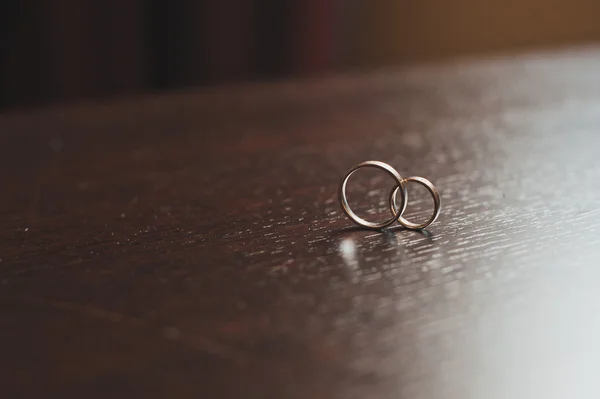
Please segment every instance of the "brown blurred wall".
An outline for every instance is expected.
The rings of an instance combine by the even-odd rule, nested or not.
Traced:
[[[365,66],[390,64],[409,61],[432,60],[465,54],[486,53],[509,50],[524,50],[535,48],[594,42],[600,41],[600,0],[374,0],[362,2],[361,14],[365,22],[358,27],[356,43],[352,57],[355,63]]]
[[[97,1],[63,0],[0,0],[0,108],[40,105],[175,89],[184,87],[325,73],[360,66],[366,68],[412,61],[433,60],[463,55],[531,49],[600,41],[600,0],[201,0],[109,0]]]

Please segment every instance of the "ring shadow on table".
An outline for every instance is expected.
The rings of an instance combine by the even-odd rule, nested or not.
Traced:
[[[410,232],[421,235],[429,240],[431,240],[434,236],[431,232],[426,229],[416,230],[408,229],[400,225],[395,226],[377,230],[373,229],[369,229],[359,226],[350,226],[339,229],[333,230],[330,232],[335,235],[348,235],[357,232],[371,232],[380,233],[384,236],[395,236],[397,232],[401,231],[406,232]]]

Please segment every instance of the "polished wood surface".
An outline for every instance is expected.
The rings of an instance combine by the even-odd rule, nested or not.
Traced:
[[[600,50],[589,50],[411,68],[395,72],[184,93],[102,104],[0,115],[0,361],[2,397],[145,398],[597,398],[600,357],[600,156]],[[389,162],[405,176],[423,175],[437,184],[444,202],[440,218],[423,233],[396,229],[379,232],[355,229],[336,203],[340,178],[353,165],[368,158]],[[352,177],[351,202],[364,214],[385,206],[391,182],[384,175],[363,173]],[[407,217],[425,217],[431,204],[412,187],[416,201],[409,206]]]

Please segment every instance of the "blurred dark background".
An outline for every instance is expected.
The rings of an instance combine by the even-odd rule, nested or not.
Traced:
[[[0,108],[23,107],[120,96],[197,86],[276,79],[282,77],[316,75],[351,69],[365,69],[403,63],[501,51],[508,52],[594,42],[600,39],[600,0],[230,0],[88,0],[4,0],[0,5]]]

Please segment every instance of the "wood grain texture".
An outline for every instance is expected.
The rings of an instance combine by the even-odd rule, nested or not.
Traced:
[[[597,365],[600,360],[599,234],[600,210],[600,78],[600,52],[594,50],[406,69],[398,72],[185,93],[128,101],[0,116],[0,354],[2,397],[289,398],[598,398]],[[337,206],[336,190],[342,175],[353,165],[368,158],[389,162],[406,176],[416,174],[430,178],[441,191],[443,206],[439,220],[423,233],[394,229],[382,233],[353,228]],[[364,211],[385,203],[388,187],[378,190],[378,177],[356,175],[355,202]],[[430,203],[417,200],[408,216],[426,215]]]

